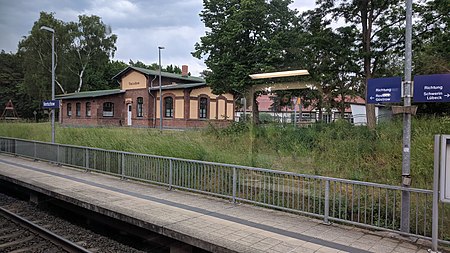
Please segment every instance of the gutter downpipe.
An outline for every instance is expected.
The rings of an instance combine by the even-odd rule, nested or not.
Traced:
[[[153,88],[153,81],[156,80],[157,77],[156,74],[152,81],[151,79],[150,85],[150,89],[148,89],[149,95],[151,95],[153,97],[154,103],[154,107],[153,114],[154,112],[153,119],[153,126],[155,129],[156,125],[156,100],[155,96],[151,93],[151,88]]]

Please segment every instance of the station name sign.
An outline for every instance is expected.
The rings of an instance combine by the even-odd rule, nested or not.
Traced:
[[[368,79],[368,83],[367,102],[372,104],[377,103],[394,103],[401,102],[401,91],[402,77],[388,77],[386,78],[380,78]]]
[[[414,77],[414,102],[450,102],[450,74],[437,74],[433,75],[419,75]]]
[[[60,106],[59,100],[44,100],[42,103],[42,108],[47,109],[58,109]]]

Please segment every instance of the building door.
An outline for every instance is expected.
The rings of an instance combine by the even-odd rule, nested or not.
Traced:
[[[132,104],[128,104],[127,107],[128,107],[127,116],[127,125],[130,126],[132,125]]]

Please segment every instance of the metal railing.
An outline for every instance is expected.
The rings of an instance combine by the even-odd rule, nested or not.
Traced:
[[[132,179],[166,186],[170,189],[175,188],[226,198],[234,202],[245,202],[276,209],[308,215],[323,219],[327,223],[331,221],[340,222],[375,229],[385,230],[431,240],[432,210],[432,190],[410,188],[335,178],[302,174],[243,166],[175,158],[93,148],[0,137],[0,152],[42,160],[118,176],[124,179]],[[441,203],[439,207],[439,242],[450,245],[450,208]],[[407,234],[400,231],[401,191],[410,191],[411,204],[410,215],[411,215],[410,230]]]

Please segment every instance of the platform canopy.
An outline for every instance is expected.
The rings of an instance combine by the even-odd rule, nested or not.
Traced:
[[[314,82],[310,81],[296,81],[282,82],[277,82],[258,84],[253,85],[252,88],[253,92],[260,91],[270,91],[268,92],[279,90],[287,90],[308,89],[312,89],[318,86]],[[251,79],[255,80],[288,77],[300,76],[309,75],[308,70],[293,70],[291,71],[286,71],[265,73],[253,74],[249,75]]]
[[[293,70],[291,71],[273,72],[267,73],[253,74],[249,75],[251,79],[264,79],[282,77],[288,77],[305,75],[309,75],[309,74],[308,70]]]

